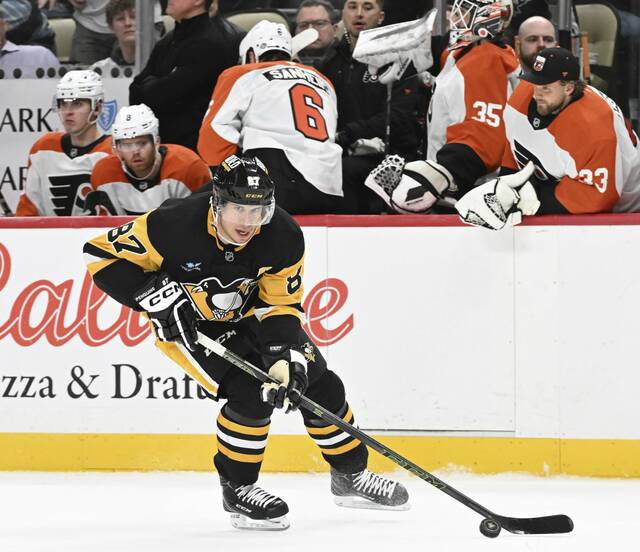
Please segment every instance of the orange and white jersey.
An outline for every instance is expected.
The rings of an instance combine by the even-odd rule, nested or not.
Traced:
[[[428,144],[427,159],[436,160],[436,154],[447,144],[460,144],[470,147],[485,165],[487,174],[500,166],[505,140],[504,134],[503,111],[509,96],[517,84],[517,77],[520,72],[519,62],[513,49],[508,46],[501,47],[491,42],[483,41],[472,46],[450,52],[440,73],[436,78],[428,114]]]
[[[139,215],[157,207],[168,198],[185,198],[211,179],[209,168],[194,152],[180,145],[168,144],[159,146],[162,160],[159,172],[152,180],[136,180],[125,173],[118,155],[111,155],[97,162],[91,177],[91,186],[99,195],[95,202],[107,211],[103,214],[118,215]],[[98,208],[97,213],[102,214],[102,210]]]
[[[91,175],[94,165],[101,159],[112,153],[112,137],[104,135],[94,142],[85,147],[78,147],[71,144],[70,136],[61,132],[49,132],[37,140],[30,150],[27,176],[24,190],[21,194],[16,210],[16,216],[66,216],[83,214],[85,197],[91,190]]]
[[[218,79],[210,105],[199,132],[198,151],[208,165],[217,165],[239,148],[244,151],[260,148],[272,148],[282,150],[291,164],[310,183],[324,193],[342,196],[341,149],[334,141],[337,122],[337,99],[331,82],[314,68],[288,61],[272,61],[231,67],[223,72]]]
[[[522,81],[509,100],[505,113],[507,143],[502,164],[506,169],[519,169],[530,160],[536,165],[533,182],[541,202],[540,213],[559,212],[584,213],[640,211],[640,151],[636,134],[627,127],[619,107],[608,97],[592,87],[587,86],[583,97],[571,103],[555,115],[539,116],[533,98],[533,85]]]

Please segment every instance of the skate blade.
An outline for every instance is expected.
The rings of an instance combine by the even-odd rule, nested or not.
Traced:
[[[286,516],[282,516],[277,518],[260,520],[255,520],[241,514],[235,513],[231,513],[230,516],[231,525],[235,528],[243,530],[270,531],[281,531],[289,528],[290,524]]]
[[[358,496],[334,496],[334,500],[335,504],[342,507],[360,509],[382,510],[399,511],[405,511],[410,509],[410,505],[409,502],[395,506],[380,504]]]

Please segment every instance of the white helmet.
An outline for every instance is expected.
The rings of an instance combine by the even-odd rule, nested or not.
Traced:
[[[450,45],[454,46],[460,42],[467,43],[483,38],[493,38],[501,32],[508,26],[513,14],[513,7],[512,0],[455,0],[453,4],[450,19]]]
[[[91,70],[73,70],[68,72],[61,78],[56,87],[55,100],[56,105],[59,100],[90,99],[92,111],[96,109],[97,103],[104,101],[104,95],[102,79],[99,74]]]
[[[152,135],[155,144],[159,143],[159,123],[152,110],[146,104],[140,104],[121,108],[116,117],[112,129],[112,137],[114,144],[119,140],[133,138],[141,136]]]
[[[262,20],[253,26],[240,43],[239,49],[240,61],[242,65],[247,63],[246,57],[249,50],[253,49],[257,61],[259,61],[261,56],[268,51],[277,50],[287,53],[291,58],[292,52],[292,38],[290,33],[284,24],[272,22],[267,20]]]

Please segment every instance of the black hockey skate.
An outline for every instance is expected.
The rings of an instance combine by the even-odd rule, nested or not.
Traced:
[[[286,530],[290,525],[286,515],[289,510],[287,505],[282,499],[269,493],[256,485],[245,485],[237,484],[221,478],[221,483],[223,491],[223,506],[224,510],[231,513],[231,522],[232,526],[239,529],[260,530]]]
[[[331,490],[334,496],[334,502],[340,506],[354,508],[394,510],[407,510],[411,507],[408,503],[408,492],[402,484],[373,473],[366,469],[353,474],[347,474],[339,472],[331,468]]]

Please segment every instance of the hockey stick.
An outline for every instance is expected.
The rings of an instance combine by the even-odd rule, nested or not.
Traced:
[[[303,395],[301,399],[300,406],[327,422],[329,422],[397,464],[484,517],[479,529],[483,535],[492,538],[497,537],[502,527],[513,534],[550,534],[571,532],[573,528],[573,521],[566,514],[529,518],[519,518],[497,515],[430,473],[394,451]],[[198,342],[206,348],[264,383],[278,383],[266,373],[240,357],[216,341],[198,331]]]

